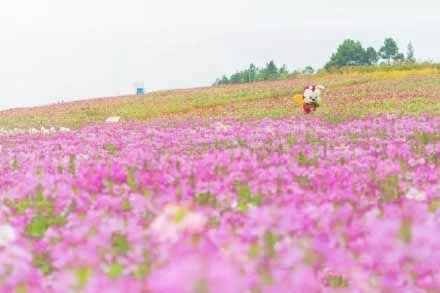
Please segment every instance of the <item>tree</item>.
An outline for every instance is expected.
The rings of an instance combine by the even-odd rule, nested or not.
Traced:
[[[286,65],[284,64],[283,63],[282,67],[279,68],[278,77],[277,79],[284,79],[288,78],[289,72],[289,71]]]
[[[279,68],[279,74],[281,75],[288,74],[288,70],[286,65],[284,63],[283,66]]]
[[[365,56],[365,64],[368,65],[372,65],[377,64],[378,60],[379,62],[379,57],[377,52],[373,47],[369,47],[366,49]]]
[[[406,61],[410,63],[415,63],[416,61],[415,57],[414,48],[411,42],[410,42],[407,47],[407,52]]]
[[[269,61],[263,69],[260,69],[253,64],[251,64],[246,70],[239,71],[233,74],[229,77],[224,75],[222,78],[216,80],[215,85],[228,84],[249,83],[262,80],[275,80],[285,78],[289,75],[289,72],[286,65],[281,66],[283,67],[278,68],[274,61]]]
[[[366,57],[366,52],[359,41],[355,41],[350,39],[346,39],[338,48],[336,52],[331,56],[330,61],[326,64],[325,68],[348,66],[356,66],[365,64]]]
[[[387,60],[388,64],[392,63],[391,62],[391,59],[395,59],[399,53],[399,49],[395,40],[391,38],[387,38],[386,40],[385,38],[384,44],[379,51],[379,54],[381,58]]]
[[[398,53],[397,55],[393,57],[394,62],[399,63],[404,62],[405,60],[405,55],[402,53]]]
[[[314,67],[308,66],[301,72],[305,75],[309,75],[314,74],[315,70],[312,68]]]
[[[230,83],[234,84],[242,82],[241,81],[241,77],[240,73],[236,73],[232,75],[229,80],[230,82]]]
[[[273,60],[268,63],[267,63],[265,68],[263,72],[263,79],[266,80],[271,80],[276,78],[278,74],[278,69]]]
[[[249,67],[249,82],[255,82],[257,74],[258,69],[252,62]]]

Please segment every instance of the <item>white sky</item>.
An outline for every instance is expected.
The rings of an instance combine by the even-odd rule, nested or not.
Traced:
[[[366,46],[372,45],[378,48],[387,36],[395,37],[404,52],[408,42],[413,41],[418,59],[440,60],[440,2],[436,0],[405,1],[399,0],[374,0],[364,1],[342,0],[306,0],[302,1],[286,0],[227,0],[215,1],[205,0],[164,0],[158,1],[120,0],[0,0],[0,108],[27,106],[99,96],[109,96],[132,93],[135,81],[143,81],[147,91],[162,89],[210,85],[217,77],[225,73],[229,74],[246,66],[252,62],[262,66],[266,61],[273,59],[279,64],[285,63],[289,69],[300,68],[310,65],[321,67],[344,38],[358,39]]]

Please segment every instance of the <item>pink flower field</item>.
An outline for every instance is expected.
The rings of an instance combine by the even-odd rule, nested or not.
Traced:
[[[165,120],[87,126],[74,131],[48,134],[0,135],[0,292],[171,292],[218,293],[250,292],[440,292],[440,116],[409,116],[382,114],[331,125],[318,117],[292,117],[246,121],[232,118],[210,122],[200,119],[169,123]]]

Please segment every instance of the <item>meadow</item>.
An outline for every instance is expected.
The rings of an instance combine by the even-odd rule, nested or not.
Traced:
[[[0,128],[69,127],[71,131],[47,134],[0,134],[0,292],[195,292],[440,292],[440,70],[430,67],[403,70],[334,72],[271,82],[151,93],[144,96],[99,99],[27,109],[0,112]],[[315,114],[304,116],[291,97],[300,92],[305,84],[325,84],[324,103]],[[124,122],[104,125],[105,117],[120,114]]]

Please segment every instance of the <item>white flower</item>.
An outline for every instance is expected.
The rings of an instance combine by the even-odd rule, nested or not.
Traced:
[[[422,201],[426,200],[426,194],[423,192],[419,190],[414,188],[410,188],[410,190],[406,193],[405,197],[408,199],[419,201]]]
[[[16,234],[14,229],[12,226],[5,224],[4,225],[0,225],[0,247],[5,247],[16,240]]]

